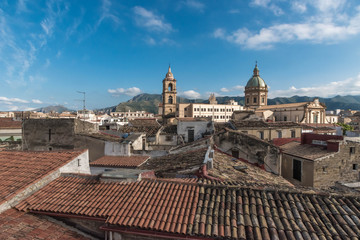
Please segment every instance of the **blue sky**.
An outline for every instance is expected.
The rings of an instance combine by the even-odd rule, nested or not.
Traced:
[[[35,0],[3,0],[0,4],[0,110],[27,110],[43,106],[60,104],[72,109],[82,109],[82,95],[76,91],[85,91],[88,109],[113,106],[140,93],[161,93],[162,82],[170,62],[177,84],[178,94],[190,98],[208,98],[210,92],[220,96],[243,96],[243,87],[251,76],[257,59],[261,75],[270,88],[269,97],[301,95],[328,97],[339,95],[360,95],[360,2],[355,0],[253,0],[249,1],[185,0],[174,1],[162,0],[124,1],[116,0],[49,0],[45,1]]]

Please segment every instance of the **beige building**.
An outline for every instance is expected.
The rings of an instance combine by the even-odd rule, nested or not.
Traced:
[[[273,112],[273,117],[275,121],[291,121],[299,123],[315,123],[322,124],[326,123],[326,115],[325,111],[326,107],[324,104],[320,103],[318,98],[315,98],[314,101],[310,102],[291,103],[287,104],[270,105],[259,107],[258,110],[269,110]]]
[[[302,125],[292,122],[268,122],[252,120],[247,121],[230,121],[229,123],[232,128],[239,132],[245,133],[250,135],[255,136],[263,140],[268,140],[268,141],[272,140],[276,138],[301,138]]]
[[[218,104],[214,95],[212,93],[209,99],[209,103],[178,103],[178,118],[184,118],[188,117],[192,118],[209,117],[215,122],[226,122],[230,120],[232,115],[234,111],[238,111],[243,109],[243,107],[233,100],[231,100],[226,104]]]

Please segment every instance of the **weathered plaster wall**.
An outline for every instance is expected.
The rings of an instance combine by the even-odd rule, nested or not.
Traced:
[[[223,151],[231,155],[233,151],[238,151],[239,155],[238,157],[248,161],[252,163],[257,164],[263,166],[267,171],[272,172],[276,174],[280,174],[280,153],[279,149],[275,146],[259,139],[250,135],[230,130],[216,135],[214,137],[215,144]]]

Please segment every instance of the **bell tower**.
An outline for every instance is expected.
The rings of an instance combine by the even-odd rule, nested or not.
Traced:
[[[162,101],[163,109],[162,113],[164,117],[165,116],[169,114],[177,112],[176,111],[176,80],[173,76],[170,65],[169,66],[168,71],[163,81]]]

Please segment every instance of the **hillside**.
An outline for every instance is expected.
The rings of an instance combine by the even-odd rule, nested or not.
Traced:
[[[158,111],[158,106],[161,101],[161,94],[148,94],[144,93],[136,96],[126,102],[121,103],[116,106],[106,108],[97,110],[102,111],[109,112],[114,111],[135,111],[142,110],[156,114]],[[327,110],[343,109],[347,109],[360,110],[360,96],[337,96],[330,98],[320,98],[320,102],[325,103],[327,107]],[[301,102],[305,102],[312,101],[315,97],[299,96],[294,96],[290,97],[279,97],[271,99],[268,99],[268,104],[270,105],[290,103]],[[227,96],[223,97],[217,97],[218,104],[224,104],[232,99],[239,103],[240,105],[244,105],[244,97],[238,97],[240,96],[232,97]],[[182,103],[195,102],[195,100],[191,100],[187,98],[177,97],[177,102]],[[200,103],[207,103],[209,100],[197,99],[196,102]]]
[[[50,106],[38,108],[32,111],[47,113],[48,113],[52,111],[60,113],[70,111],[68,112],[72,112],[75,110],[71,110],[61,105],[58,105],[54,106]]]

